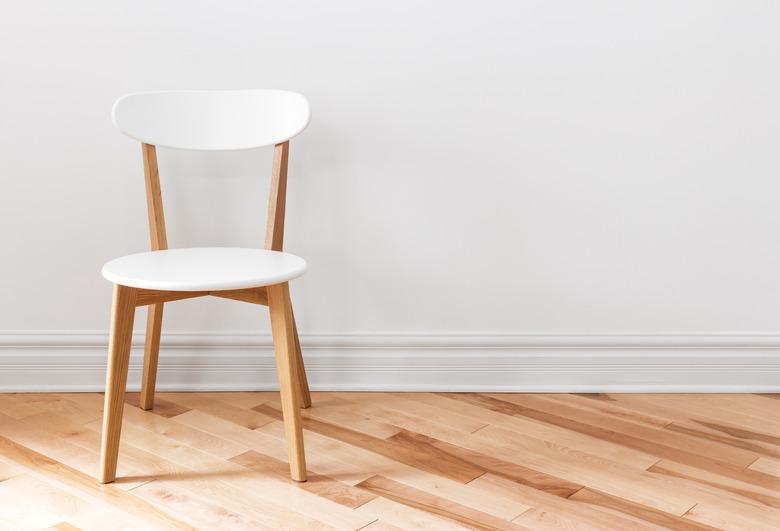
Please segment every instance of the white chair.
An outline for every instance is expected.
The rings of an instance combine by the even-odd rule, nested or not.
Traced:
[[[307,266],[302,258],[282,252],[289,141],[308,125],[311,114],[307,100],[298,93],[273,90],[231,90],[227,91],[175,91],[132,94],[118,99],[113,108],[113,121],[121,132],[141,142],[152,251],[118,258],[105,264],[101,273],[114,285],[101,451],[101,483],[109,483],[115,480],[135,307],[148,305],[148,313],[140,406],[148,411],[153,405],[164,302],[209,295],[269,306],[291,473],[293,480],[306,481],[306,471],[302,430],[299,407],[308,407],[311,402],[287,282],[303,274]],[[155,146],[195,150],[233,150],[275,145],[266,233],[265,249],[239,248],[190,248],[168,249]]]

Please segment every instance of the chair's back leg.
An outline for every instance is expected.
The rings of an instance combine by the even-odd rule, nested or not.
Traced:
[[[297,387],[299,394],[299,405],[303,408],[309,408],[311,405],[311,397],[306,373],[302,353],[297,327],[291,305],[290,309],[295,347],[295,361],[297,365],[296,369]]]
[[[306,481],[306,469],[299,397],[297,370],[298,364],[296,358],[291,307],[290,302],[288,284],[284,283],[267,287],[269,306],[279,382],[283,417],[292,479],[298,481]]]
[[[142,410],[149,410],[153,408],[159,352],[162,320],[164,304],[159,303],[148,306],[147,322],[146,331],[144,353],[144,362],[141,386],[140,405]]]
[[[121,427],[131,346],[136,297],[136,289],[115,284],[114,290],[110,331],[108,359],[101,445],[101,464],[100,479],[101,483],[109,483],[115,480]]]
[[[283,251],[288,166],[289,154],[289,141],[275,145],[269,200],[265,248],[270,250]],[[298,368],[296,372],[297,376],[296,390],[298,394],[300,407],[307,408],[311,406],[311,398],[299,340],[297,326],[293,317],[291,317],[295,344],[295,362]]]
[[[167,238],[156,150],[155,145],[142,144],[142,153],[144,169],[150,239],[152,250],[164,250],[168,248]],[[163,303],[148,305],[148,311],[144,355],[144,365],[141,386],[141,395],[140,404],[142,409],[149,410],[153,408],[163,311]]]

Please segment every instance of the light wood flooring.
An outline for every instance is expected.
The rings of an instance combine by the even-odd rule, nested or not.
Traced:
[[[304,411],[309,482],[295,484],[289,477],[278,393],[160,393],[154,412],[139,410],[137,393],[127,395],[117,482],[103,487],[97,481],[102,394],[0,394],[0,530],[15,529],[341,529],[375,531],[402,529],[514,529],[553,530],[710,529],[779,530],[780,518],[780,395],[627,395],[396,393],[313,393],[313,408]]]

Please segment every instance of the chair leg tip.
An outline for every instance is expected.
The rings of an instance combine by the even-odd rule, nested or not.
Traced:
[[[152,399],[146,399],[142,398],[140,401],[139,405],[140,409],[147,411],[152,410],[154,405],[154,400]]]

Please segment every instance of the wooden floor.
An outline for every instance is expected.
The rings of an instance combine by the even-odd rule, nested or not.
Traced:
[[[0,529],[307,529],[364,529],[370,531],[401,529],[713,529],[778,530],[780,519],[780,395],[634,395],[387,393],[313,393],[314,406],[304,413],[309,482],[290,482],[277,393],[160,393],[154,413],[137,409],[138,395],[127,395],[117,483],[103,486],[96,482],[102,398],[100,394],[0,394]]]

